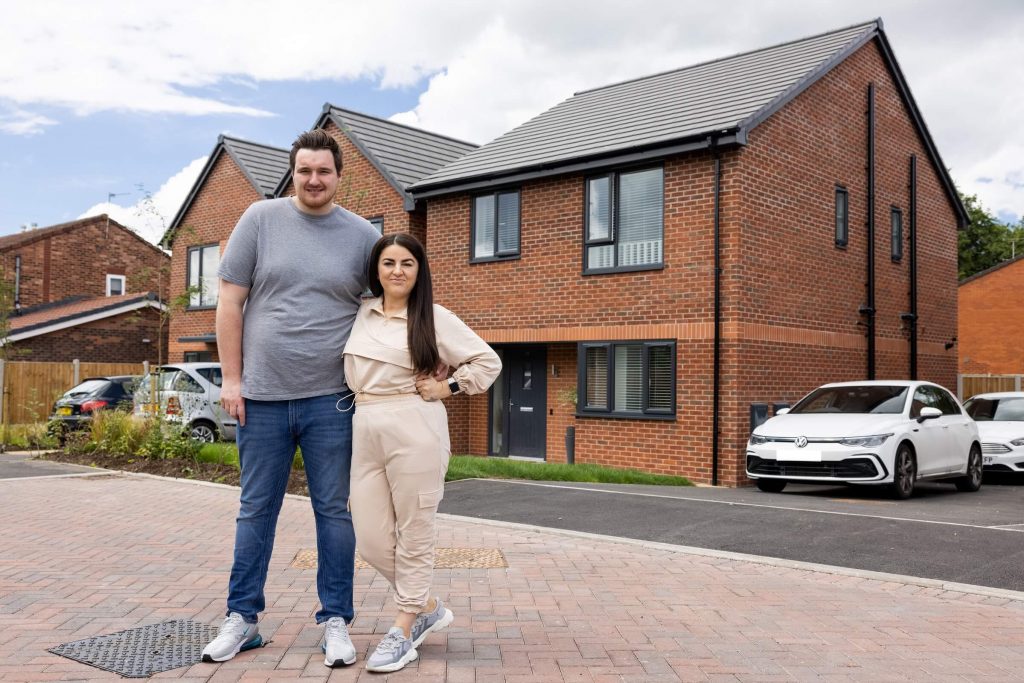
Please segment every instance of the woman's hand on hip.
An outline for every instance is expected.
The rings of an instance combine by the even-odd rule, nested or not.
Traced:
[[[416,381],[416,390],[423,399],[428,402],[440,400],[451,396],[450,390],[446,381],[438,381],[432,376],[420,376]]]

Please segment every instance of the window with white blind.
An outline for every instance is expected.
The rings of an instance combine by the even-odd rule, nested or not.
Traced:
[[[578,413],[635,418],[674,418],[675,412],[675,341],[643,341],[639,342],[583,342],[578,347],[578,394],[581,398],[578,404]]]
[[[188,264],[189,308],[204,308],[216,306],[218,298],[218,278],[217,274],[220,257],[220,249],[218,244],[193,247],[188,249]]]
[[[513,191],[502,191],[474,197],[472,209],[471,262],[490,261],[518,257],[520,252],[520,201],[518,189]]]
[[[585,239],[585,273],[594,273],[656,269],[663,266],[663,169],[659,167],[626,172],[616,172],[588,178],[586,182]]]

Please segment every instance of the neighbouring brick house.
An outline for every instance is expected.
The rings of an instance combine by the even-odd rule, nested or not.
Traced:
[[[166,351],[166,325],[160,326],[161,297],[168,292],[168,255],[105,214],[0,237],[0,265],[11,301],[6,345],[18,360],[41,361],[137,362],[159,360],[161,344]]]
[[[529,456],[564,462],[573,436],[575,460],[689,476],[695,481],[743,485],[745,446],[752,420],[773,404],[789,403],[826,381],[918,377],[953,387],[956,379],[957,279],[956,232],[968,219],[878,20],[752,52],[582,92],[411,186],[413,197],[427,201],[427,242],[438,302],[451,308],[502,354],[505,370],[488,396],[455,398],[451,424],[454,452]]]
[[[965,374],[1024,374],[1024,310],[1024,256],[1018,256],[965,279],[959,284],[958,295],[959,321],[958,325],[959,371]]]
[[[254,200],[293,194],[286,150],[221,136],[201,175],[173,221],[164,240],[173,250],[171,292],[185,293],[191,283],[194,288],[187,308],[172,315],[170,360],[217,360],[215,329],[216,271],[220,255],[239,217]],[[424,239],[425,211],[422,203],[415,202],[406,187],[477,146],[429,132],[326,104],[314,127],[324,128],[340,142],[343,159],[343,168],[335,202],[364,217],[385,233],[409,231]]]
[[[216,360],[215,315],[218,287],[217,269],[223,249],[232,230],[245,209],[255,201],[275,196],[275,191],[288,169],[288,151],[227,136],[221,135],[200,174],[162,239],[162,244],[172,251],[170,288],[172,309],[168,358],[171,362]]]

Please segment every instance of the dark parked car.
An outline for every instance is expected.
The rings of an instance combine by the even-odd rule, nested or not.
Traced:
[[[97,377],[88,378],[68,391],[56,401],[51,418],[52,427],[59,437],[68,430],[86,426],[91,420],[96,411],[103,410],[121,409],[131,412],[133,404],[133,392],[141,378],[137,376],[121,376]]]

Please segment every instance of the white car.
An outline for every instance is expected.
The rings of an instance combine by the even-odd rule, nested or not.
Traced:
[[[974,395],[963,406],[970,416],[977,422],[982,444],[984,470],[1008,472],[1024,472],[1024,392],[1002,392]]]
[[[205,442],[213,442],[220,438],[230,441],[235,440],[237,421],[228,415],[220,403],[222,376],[220,364],[215,362],[185,362],[154,367],[142,380],[134,395],[134,411],[136,415],[150,416],[159,415],[168,421],[184,425],[193,439]],[[154,376],[159,378],[154,388]]]
[[[753,430],[746,451],[746,473],[762,491],[779,492],[790,482],[888,485],[897,498],[909,498],[918,480],[945,480],[954,482],[960,491],[978,491],[982,482],[982,449],[977,426],[949,391],[933,383],[914,381],[869,381],[827,384],[813,391],[788,410],[783,410]]]

